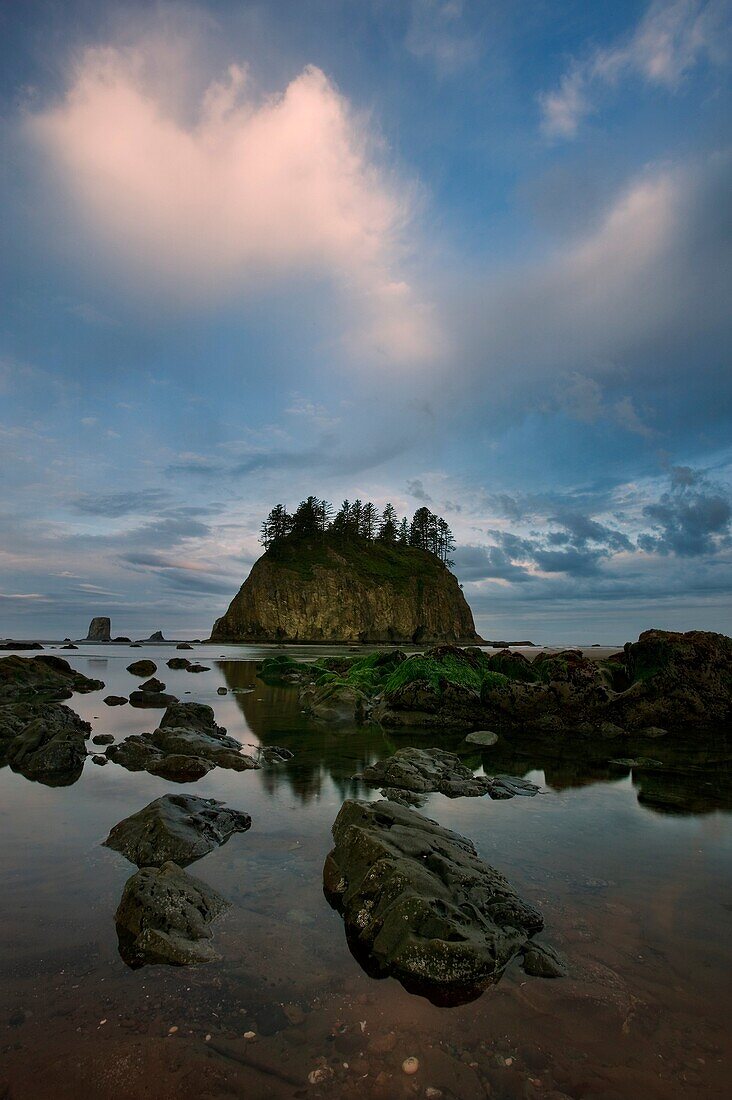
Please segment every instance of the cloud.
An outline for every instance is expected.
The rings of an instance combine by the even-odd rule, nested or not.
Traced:
[[[625,42],[595,51],[585,59],[573,61],[569,69],[562,77],[558,88],[540,95],[539,100],[542,113],[542,127],[546,135],[553,138],[573,138],[584,118],[595,110],[595,103],[602,89],[614,86],[624,76],[638,77],[647,82],[673,90],[690,70],[703,61],[720,62],[725,55],[725,47],[729,40],[730,0],[655,0],[649,7],[633,33]]]
[[[426,59],[432,62],[440,76],[449,76],[475,63],[480,55],[480,45],[476,36],[467,29],[463,23],[464,7],[462,0],[411,0],[410,19],[405,41],[408,51],[417,58]]]
[[[106,493],[84,493],[75,498],[72,505],[77,511],[90,515],[113,518],[136,514],[146,514],[160,509],[168,500],[168,494],[156,489],[145,489],[133,491],[122,491]]]
[[[317,276],[345,289],[353,311],[351,339],[400,361],[431,356],[436,336],[431,314],[399,273],[414,201],[413,190],[380,166],[379,142],[321,69],[309,65],[278,94],[266,96],[256,92],[245,66],[232,64],[222,79],[209,83],[192,117],[174,110],[150,75],[150,47],[122,48],[89,47],[76,62],[62,100],[27,118],[28,129],[47,155],[55,189],[60,183],[71,194],[84,227],[102,248],[107,263],[153,291],[204,304],[259,290],[264,280]],[[181,51],[178,73],[188,72],[192,61]]]
[[[644,516],[650,521],[652,532],[641,536],[639,544],[643,550],[665,555],[671,553],[681,557],[694,557],[713,553],[721,547],[731,545],[732,517],[732,494],[723,487],[713,485],[702,472],[686,467],[677,467],[672,472],[671,487],[656,503],[648,505],[643,509]]]
[[[421,480],[416,478],[407,481],[406,486],[407,492],[415,499],[425,504],[432,504],[432,498],[427,492]]]
[[[454,340],[463,342],[459,357],[475,366],[463,382],[474,401],[476,373],[489,390],[491,403],[480,406],[482,418],[561,410],[584,424],[607,423],[645,440],[673,431],[677,439],[703,425],[706,431],[728,418],[732,376],[720,366],[732,335],[725,289],[730,262],[729,188],[732,183],[732,157],[717,153],[695,164],[649,168],[618,194],[591,231],[570,240],[537,259],[497,273],[466,292],[464,284],[453,295]],[[694,387],[688,384],[693,369]]]

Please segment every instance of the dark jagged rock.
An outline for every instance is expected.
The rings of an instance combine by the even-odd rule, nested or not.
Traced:
[[[111,695],[104,698],[105,704],[111,707],[126,705],[128,701],[127,697],[121,696]]]
[[[136,676],[141,677],[151,677],[157,670],[157,665],[152,660],[146,659],[142,659],[133,662],[127,667],[127,671]]]
[[[342,540],[327,533],[317,540],[290,540],[269,550],[258,560],[224,616],[215,622],[210,640],[222,642],[321,642],[434,643],[438,641],[478,641],[472,614],[454,575],[433,555],[424,550],[362,540]]]
[[[108,758],[104,755],[98,754],[94,754],[91,758],[93,763],[102,766],[106,765],[108,762]]]
[[[204,882],[188,874],[174,863],[168,861],[159,868],[147,867],[138,871],[126,883],[116,915],[120,954],[129,967],[138,967],[148,963],[164,963],[174,965],[188,965],[209,962],[219,957],[210,943],[210,923],[229,907],[229,902]]]
[[[104,844],[121,853],[139,867],[160,866],[170,860],[180,866],[187,866],[226,842],[235,832],[244,832],[251,827],[251,818],[248,814],[227,808],[222,802],[183,794],[163,795],[138,812],[114,826]]]
[[[187,642],[177,643],[176,648],[178,650],[192,650],[193,646]]]
[[[166,663],[169,669],[173,670],[188,669],[191,663],[189,659],[185,658],[171,658]]]
[[[60,701],[70,698],[73,693],[90,693],[105,687],[102,681],[91,679],[71,668],[67,661],[55,655],[46,654],[32,658],[24,658],[15,655],[0,659],[0,705],[20,701],[29,702],[35,700],[41,702]]]
[[[96,642],[109,642],[111,639],[111,621],[109,617],[102,616],[92,618],[89,628],[87,636],[85,640]]]
[[[0,751],[13,769],[29,779],[37,780],[54,785],[68,785],[76,781],[82,771],[87,754],[85,740],[91,732],[91,726],[69,708],[56,702],[36,706],[28,712],[28,722],[21,718],[15,728],[15,735],[7,742],[3,742]],[[2,734],[2,722],[0,718],[0,738]]]
[[[140,640],[140,643],[164,643],[166,640],[163,635],[162,631],[155,631],[148,638]]]
[[[142,691],[159,693],[164,691],[166,686],[162,681],[155,677],[152,677],[141,684],[139,689]]]
[[[149,691],[137,690],[132,692],[129,697],[129,702],[132,707],[141,708],[161,708],[166,707],[178,701],[175,696],[158,691]]]
[[[261,767],[257,761],[240,751],[242,747],[240,742],[226,735],[226,729],[216,724],[212,708],[204,704],[175,702],[167,707],[158,727],[154,732],[130,736],[107,750],[107,757],[131,771],[143,770],[179,782],[189,782],[199,778],[215,766],[241,771]]]
[[[114,737],[112,734],[108,734],[100,733],[102,734],[97,734],[92,737],[92,743],[96,745],[108,745],[114,743]]]
[[[186,671],[193,673],[201,673],[206,671],[210,671],[210,666],[206,666],[202,664],[198,663],[188,663],[186,667]]]
[[[327,898],[342,912],[351,950],[369,971],[378,976],[394,975],[409,989],[443,1003],[460,1003],[474,998],[489,984],[498,980],[509,963],[526,950],[532,936],[544,927],[540,912],[522,900],[502,874],[482,861],[471,842],[406,807],[388,801],[370,803],[346,800],[333,825],[334,846],[324,866],[324,886]]]
[[[493,778],[486,776],[474,776],[471,770],[462,763],[457,755],[435,748],[425,750],[414,748],[402,748],[390,757],[365,768],[362,774],[362,780],[372,787],[404,790],[420,794],[438,792],[452,798],[464,796],[488,796],[501,799],[521,795],[535,795],[539,789],[536,785],[516,777],[504,776]]]

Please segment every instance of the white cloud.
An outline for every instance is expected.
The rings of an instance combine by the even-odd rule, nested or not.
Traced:
[[[75,199],[79,213],[112,266],[151,290],[206,303],[261,287],[263,281],[291,276],[328,278],[346,297],[356,318],[357,345],[376,341],[390,358],[407,359],[428,356],[434,347],[434,327],[413,290],[398,275],[406,244],[406,230],[413,206],[413,190],[379,167],[377,145],[367,126],[319,68],[308,66],[277,95],[262,96],[253,88],[245,67],[231,64],[224,78],[208,85],[193,119],[175,112],[146,74],[150,67],[144,47],[86,49],[76,65],[62,101],[28,117],[28,127],[50,158],[51,170]]]
[[[673,89],[690,70],[704,59],[719,63],[725,56],[725,45],[729,38],[730,0],[654,0],[629,39],[623,43],[596,51],[582,61],[574,61],[556,89],[539,95],[543,129],[547,136],[554,138],[573,138],[583,119],[595,109],[594,102],[602,88],[615,85],[622,76],[637,76],[649,83]]]

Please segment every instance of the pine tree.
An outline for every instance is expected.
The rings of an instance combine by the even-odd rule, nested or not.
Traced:
[[[360,533],[362,537],[372,541],[375,538],[380,519],[378,512],[372,502],[369,502],[364,505],[361,518]]]
[[[445,565],[451,567],[454,563],[450,556],[455,548],[455,540],[450,528],[446,521],[440,517],[437,522],[438,534],[438,555]]]
[[[405,516],[401,521],[398,528],[398,536],[397,536],[399,544],[403,546],[408,546],[410,541],[410,531],[409,524]]]
[[[363,505],[360,499],[356,499],[353,503],[351,507],[350,523],[348,529],[350,534],[357,536],[361,533],[362,525]]]
[[[384,509],[382,521],[378,533],[378,539],[387,543],[392,544],[397,541],[398,531],[398,518],[394,507],[391,503],[387,503]]]
[[[312,496],[301,502],[294,514],[292,520],[292,535],[297,538],[307,538],[316,535],[320,532],[320,503],[316,497]]]
[[[260,541],[266,550],[279,543],[291,533],[292,527],[292,518],[282,504],[277,504],[270,512],[266,520],[262,523]]]

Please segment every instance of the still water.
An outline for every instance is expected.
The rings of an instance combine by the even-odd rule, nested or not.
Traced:
[[[723,738],[699,746],[655,744],[647,754],[663,760],[667,767],[647,776],[607,764],[607,752],[525,742],[468,752],[460,734],[438,740],[477,770],[518,774],[542,785],[540,796],[507,801],[429,796],[421,812],[470,837],[483,858],[506,874],[521,896],[544,911],[543,939],[568,957],[571,976],[551,982],[526,977],[516,964],[477,1001],[443,1009],[404,991],[396,981],[369,978],[348,951],[341,919],[322,896],[322,864],[331,845],[330,828],[344,797],[380,797],[353,778],[365,765],[407,744],[434,745],[436,734],[393,734],[374,728],[316,725],[300,715],[296,689],[267,687],[256,679],[255,649],[198,646],[190,656],[212,667],[200,675],[166,669],[173,647],[104,647],[62,653],[78,671],[106,682],[104,691],[68,701],[99,732],[121,737],[155,728],[160,711],[105,707],[104,694],[128,694],[136,684],[125,665],[142,656],[154,659],[170,693],[214,706],[218,722],[243,743],[285,745],[296,754],[287,764],[241,773],[217,769],[185,788],[146,774],[87,762],[80,780],[68,787],[47,787],[3,768],[0,780],[0,1097],[30,1098],[315,1097],[552,1097],[713,1097],[730,1095],[732,852],[730,754]],[[114,913],[133,865],[101,844],[112,825],[165,793],[184,789],[250,813],[253,827],[188,868],[234,903],[212,930],[222,961],[201,968],[127,967],[118,953]],[[407,1057],[419,1059],[418,1073],[408,1076],[400,1068]]]

